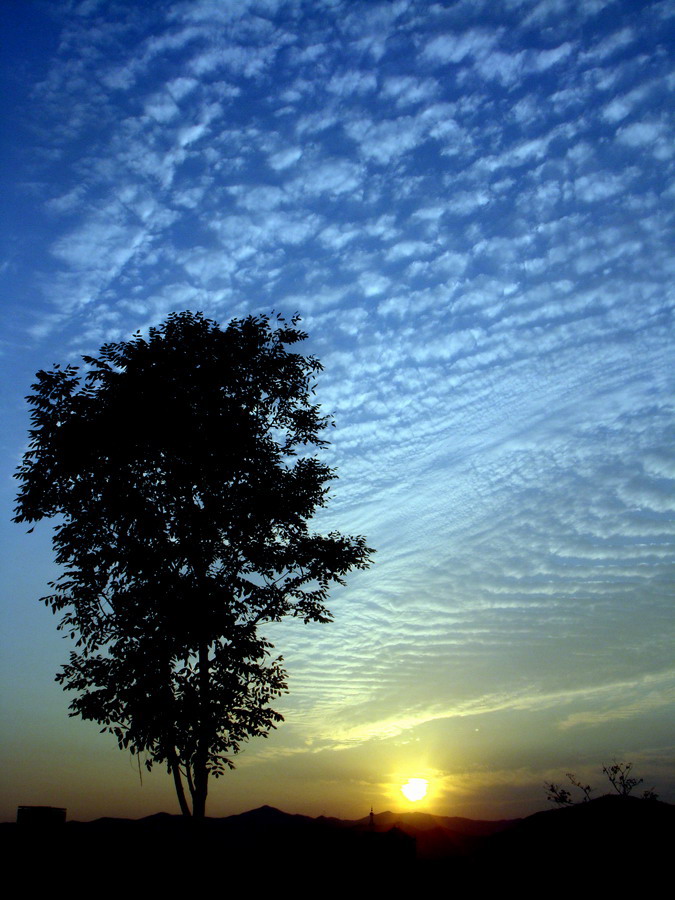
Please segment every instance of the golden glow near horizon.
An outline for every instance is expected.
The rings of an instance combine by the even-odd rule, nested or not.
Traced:
[[[402,785],[400,789],[404,796],[411,802],[416,802],[422,799],[426,796],[428,787],[428,780],[421,778],[409,778],[406,783]]]

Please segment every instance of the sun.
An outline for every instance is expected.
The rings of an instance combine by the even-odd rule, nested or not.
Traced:
[[[418,778],[409,778],[407,782],[401,786],[400,790],[409,802],[416,802],[422,799],[426,796],[428,787],[428,782],[426,779]]]

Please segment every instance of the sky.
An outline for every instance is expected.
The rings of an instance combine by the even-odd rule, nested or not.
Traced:
[[[268,804],[296,813],[358,817],[387,809],[495,819],[529,814],[548,805],[542,784],[574,772],[604,793],[602,764],[631,759],[644,784],[674,803],[673,545],[675,462],[673,454],[673,122],[675,2],[624,0],[391,0],[200,0],[138,3],[109,0],[4,0],[3,7],[0,276],[2,299],[2,718],[2,819],[12,820],[18,804],[66,806],[72,818],[178,812],[170,778],[161,769],[148,775],[95,724],[67,717],[68,697],[53,680],[69,649],[39,598],[59,573],[52,559],[49,521],[27,530],[10,522],[17,485],[12,477],[27,444],[27,394],[37,369],[70,362],[163,321],[171,311],[199,310],[220,323],[251,313],[301,314],[307,349],[323,362],[317,399],[336,422],[324,460],[339,469],[331,500],[315,527],[366,535],[375,563],[331,595],[332,624],[283,623],[269,633],[288,666],[290,691],[277,707],[287,720],[267,740],[253,739],[236,759],[237,769],[211,785],[208,813],[221,816]],[[429,780],[428,796],[412,805],[399,791],[409,777]]]

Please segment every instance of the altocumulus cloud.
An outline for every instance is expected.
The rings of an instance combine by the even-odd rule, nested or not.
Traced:
[[[219,320],[258,311],[300,312],[324,371],[319,398],[338,420],[328,458],[341,472],[333,503],[319,524],[364,533],[378,551],[376,566],[335,594],[336,624],[307,638],[301,629],[273,628],[293,673],[288,738],[280,737],[279,754],[433,734],[434,766],[444,772],[441,735],[455,735],[459,718],[533,714],[536,728],[567,734],[598,722],[609,755],[632,744],[612,745],[611,723],[648,713],[654,718],[633,752],[656,753],[653,725],[666,708],[673,517],[671,319],[673,157],[671,56],[672,4],[614,2],[421,2],[193,2],[143,6],[54,2],[49,8],[55,39],[45,60],[26,62],[34,76],[16,203],[29,203],[39,252],[17,231],[4,273],[17,302],[7,352],[23,355],[22,372],[146,328],[174,309],[199,308]],[[14,461],[22,442],[18,425],[10,452]]]

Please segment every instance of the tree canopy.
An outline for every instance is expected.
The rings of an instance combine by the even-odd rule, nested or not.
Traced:
[[[31,443],[16,477],[21,481],[15,522],[33,522],[58,515],[53,541],[56,559],[65,569],[44,600],[61,618],[59,627],[73,638],[75,649],[56,679],[76,694],[70,714],[96,721],[116,736],[120,747],[145,755],[147,767],[162,762],[172,774],[183,814],[191,814],[183,783],[189,786],[194,816],[204,817],[208,777],[222,775],[243,740],[268,733],[283,718],[268,705],[287,689],[285,669],[260,627],[291,615],[307,623],[331,620],[326,604],[329,590],[353,568],[366,568],[371,552],[363,537],[313,533],[308,525],[315,511],[326,504],[334,471],[316,457],[331,421],[314,401],[314,379],[322,367],[317,359],[289,349],[308,336],[292,321],[261,315],[232,320],[224,329],[198,312],[175,313],[144,337],[103,345],[97,357],[85,357],[86,373],[70,365],[39,372],[28,401],[32,408]]]

